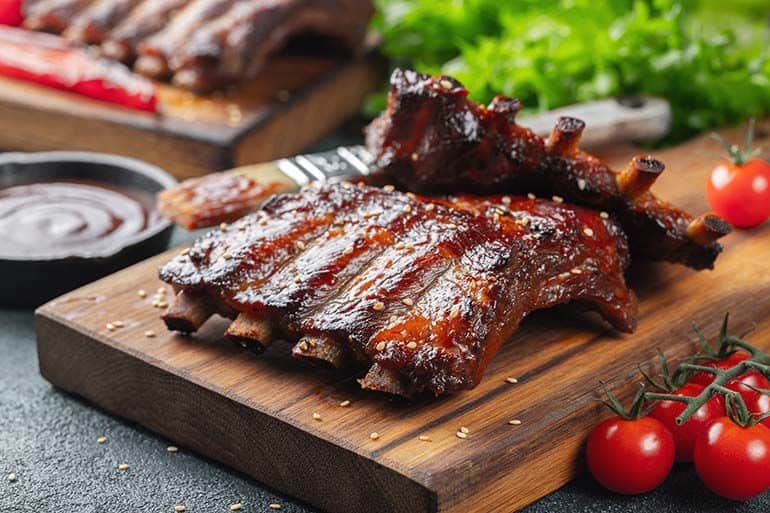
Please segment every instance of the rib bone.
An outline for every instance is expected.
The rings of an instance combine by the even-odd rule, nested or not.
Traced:
[[[639,155],[634,157],[620,174],[617,175],[617,180],[618,186],[622,194],[629,199],[633,199],[648,191],[651,186],[664,170],[665,166],[662,162],[650,156]]]
[[[551,153],[562,155],[568,155],[576,150],[583,131],[585,127],[585,123],[580,119],[569,117],[560,117],[554,127],[550,136],[547,141],[547,150]]]
[[[341,368],[345,366],[348,361],[346,348],[341,344],[329,337],[323,336],[304,336],[300,340],[292,349],[292,356],[296,358],[323,362],[335,368]]]
[[[413,390],[399,374],[376,363],[371,366],[364,378],[358,380],[363,389],[381,392],[404,397],[409,398],[413,396]]]
[[[712,214],[703,214],[692,221],[687,228],[687,234],[690,239],[696,243],[704,246],[710,244],[731,232],[731,226],[719,217]]]
[[[247,346],[257,343],[260,350],[266,347],[273,341],[273,329],[271,323],[266,319],[247,313],[241,313],[237,317],[230,325],[225,333],[226,337],[231,340],[242,345]]]
[[[191,333],[197,331],[205,322],[208,318],[216,312],[216,307],[204,292],[191,290],[181,290],[175,297],[172,303],[162,317],[168,329],[185,333]]]

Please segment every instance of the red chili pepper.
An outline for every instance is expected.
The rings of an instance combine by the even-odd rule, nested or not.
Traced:
[[[144,111],[157,112],[157,99],[154,85],[148,80],[133,73],[122,64],[94,56],[84,49],[73,46],[60,37],[0,25],[0,75],[32,82],[59,89],[75,92],[102,101],[118,104],[129,108]]]
[[[0,0],[0,25],[17,26],[21,25],[23,18],[22,8],[23,0]]]

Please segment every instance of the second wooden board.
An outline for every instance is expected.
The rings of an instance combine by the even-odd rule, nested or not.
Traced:
[[[608,330],[596,317],[579,315],[566,308],[533,314],[493,360],[480,385],[473,390],[433,400],[396,401],[359,390],[354,375],[310,367],[291,360],[288,344],[275,343],[262,355],[255,355],[223,340],[224,320],[214,318],[193,338],[167,333],[151,298],[158,286],[157,269],[170,255],[162,255],[55,300],[37,311],[40,372],[58,387],[81,396],[115,414],[138,423],[184,446],[235,468],[276,489],[329,512],[511,512],[564,485],[580,471],[581,448],[587,432],[605,414],[595,399],[599,379],[627,395],[639,379],[636,364],[653,361],[658,348],[675,358],[691,351],[696,343],[689,323],[698,322],[708,334],[715,334],[726,310],[733,312],[733,329],[741,332],[754,321],[760,322],[750,341],[770,350],[770,258],[770,227],[731,235],[715,271],[699,273],[674,265],[636,265],[630,281],[640,298],[639,330],[633,335],[618,335]],[[656,186],[665,196],[697,212],[706,208],[698,183],[703,185],[714,149],[706,137],[660,154],[671,170]],[[623,148],[610,161],[619,165],[629,158],[629,148]],[[109,330],[107,324],[120,320],[125,326]],[[461,427],[468,427],[467,437],[456,436]],[[149,291],[148,298],[138,295],[140,288]]]
[[[374,53],[353,60],[331,57],[294,55],[280,55],[272,58],[256,78],[226,93],[201,97],[169,85],[158,84],[159,113],[155,115],[130,110],[92,100],[85,97],[28,83],[0,77],[0,126],[7,127],[0,132],[0,150],[40,151],[45,150],[80,150],[106,152],[139,158],[164,168],[178,177],[190,177],[235,166],[270,160],[299,152],[357,113],[367,94],[379,87],[383,78],[383,70]]]

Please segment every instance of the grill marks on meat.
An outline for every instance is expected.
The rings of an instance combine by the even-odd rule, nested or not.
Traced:
[[[37,0],[26,7],[25,26],[30,29],[61,33],[74,42],[100,45],[105,56],[133,64],[137,72],[156,79],[172,79],[176,84],[198,92],[207,92],[253,76],[261,68],[268,56],[285,46],[293,37],[307,33],[316,34],[335,39],[355,53],[359,48],[374,10],[371,0],[52,0]]]
[[[397,70],[392,74],[388,109],[367,128],[367,145],[376,157],[375,166],[414,190],[430,192],[521,193],[534,192],[547,195],[558,195],[572,202],[610,212],[619,219],[630,238],[633,255],[648,259],[679,262],[697,269],[711,268],[721,249],[716,240],[730,231],[729,225],[715,216],[702,216],[696,219],[685,212],[655,197],[648,189],[664,169],[662,163],[649,156],[638,156],[620,173],[613,171],[598,159],[576,148],[585,123],[573,118],[561,118],[548,139],[544,139],[514,122],[522,104],[517,100],[498,95],[487,107],[468,100],[468,92],[458,81],[446,76],[431,77],[411,71]]]
[[[527,198],[478,198],[430,199],[372,188],[339,184],[309,187],[298,194],[279,196],[268,202],[262,210],[223,230],[216,230],[198,240],[186,254],[179,255],[160,270],[161,279],[172,284],[181,296],[164,317],[170,328],[193,332],[200,325],[200,310],[236,318],[227,334],[239,341],[258,341],[262,347],[278,336],[295,343],[292,353],[299,358],[323,361],[337,367],[350,366],[369,370],[360,383],[366,388],[404,395],[428,390],[436,394],[474,387],[493,356],[530,311],[576,300],[592,304],[617,330],[632,331],[637,303],[622,279],[629,252],[622,232],[616,224],[587,209]],[[190,297],[199,298],[192,307]]]

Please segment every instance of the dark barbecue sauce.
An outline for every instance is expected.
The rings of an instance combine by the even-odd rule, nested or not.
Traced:
[[[84,180],[41,182],[15,186],[0,190],[0,258],[46,258],[70,256],[98,256],[120,248],[126,240],[143,231],[158,220],[151,195]]]

